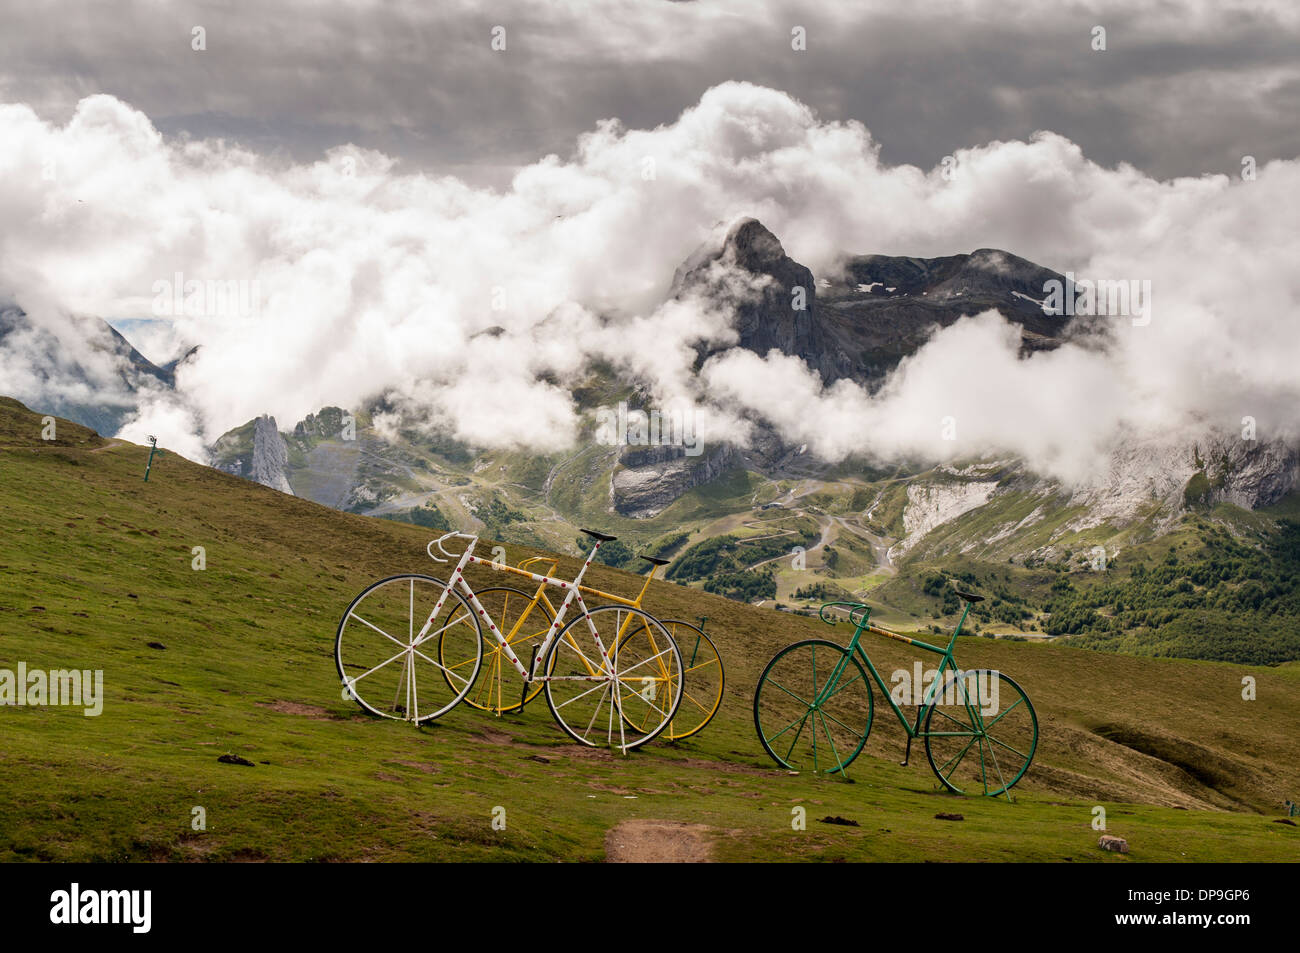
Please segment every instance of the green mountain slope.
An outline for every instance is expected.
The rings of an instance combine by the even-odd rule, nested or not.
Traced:
[[[987,587],[994,598],[976,609],[972,622],[980,633],[1036,638],[1061,637],[1101,650],[1269,664],[1300,659],[1300,547],[1286,542],[1294,494],[1255,512],[1221,500],[1171,510],[1167,501],[1148,500],[1125,518],[1095,519],[1088,506],[1009,463],[970,463],[963,467],[877,470],[862,462],[831,469],[803,464],[802,471],[750,469],[742,455],[708,481],[687,490],[652,516],[630,517],[611,504],[611,486],[622,466],[617,450],[588,440],[569,452],[543,458],[520,451],[476,451],[416,430],[378,433],[368,413],[358,413],[349,433],[343,410],[329,408],[285,432],[288,479],[297,495],[341,509],[436,529],[458,526],[511,543],[578,555],[581,526],[599,525],[620,536],[623,545],[604,554],[618,568],[645,569],[633,554],[649,550],[675,559],[666,575],[676,581],[759,605],[810,611],[828,597],[870,599],[887,622],[912,627],[952,627],[959,611],[953,583]],[[215,447],[214,466],[246,477],[252,464],[253,423],[225,435]],[[1176,570],[1164,564],[1175,549]]]
[[[846,631],[665,582],[653,585],[647,607],[663,617],[707,616],[728,667],[728,692],[718,717],[704,734],[677,746],[655,744],[624,757],[567,743],[542,704],[501,720],[464,708],[423,729],[366,718],[340,695],[332,659],[334,628],[349,599],[373,578],[405,571],[438,572],[423,553],[430,529],[339,512],[166,454],[142,482],[147,450],[59,421],[57,441],[42,441],[40,416],[5,399],[0,404],[0,667],[101,669],[105,696],[100,717],[61,707],[0,707],[0,859],[173,860],[603,859],[608,831],[637,818],[677,823],[718,859],[1289,860],[1296,856],[1298,829],[1273,822],[1285,799],[1300,796],[1295,740],[1300,732],[1300,664],[1266,667],[1105,654],[1056,645],[968,638],[958,648],[963,664],[1004,669],[1029,690],[1042,722],[1040,751],[1014,803],[957,798],[941,793],[921,757],[901,768],[902,732],[879,703],[871,740],[847,783],[776,771],[755,740],[749,705],[760,668],[779,646],[814,634],[844,639]],[[1095,805],[1107,807],[1110,831],[1130,840],[1126,857],[1100,852],[1091,825]],[[630,591],[636,577],[600,566],[590,578],[600,587]],[[872,646],[880,669],[911,668],[910,655]],[[807,831],[791,830],[794,807],[808,809]],[[859,828],[817,823],[835,815],[857,820]],[[1241,698],[1246,675],[1256,680],[1256,700]],[[963,813],[961,824],[934,819],[936,812]],[[224,754],[239,755],[254,766],[219,763]],[[206,831],[192,828],[196,807],[204,809]],[[497,807],[506,811],[506,829],[491,826]],[[535,551],[511,544],[512,562]],[[559,571],[573,573],[577,560],[564,556]],[[201,545],[207,568],[192,568]]]

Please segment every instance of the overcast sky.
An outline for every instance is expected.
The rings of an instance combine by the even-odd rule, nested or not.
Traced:
[[[1300,3],[1282,2],[922,2],[791,3],[784,0],[590,0],[530,2],[299,0],[271,3],[64,2],[52,5],[2,0],[0,9],[0,101],[28,103],[45,119],[64,123],[87,94],[107,92],[145,112],[162,133],[230,137],[262,153],[280,150],[296,160],[314,159],[330,146],[350,141],[402,159],[404,171],[448,172],[475,183],[505,185],[511,169],[553,152],[568,157],[578,134],[611,116],[636,129],[671,122],[707,89],[729,79],[785,90],[826,121],[857,119],[871,130],[885,162],[932,167],[958,149],[1050,130],[1069,138],[1103,166],[1127,161],[1157,178],[1235,171],[1246,153],[1263,162],[1300,153]],[[505,26],[506,50],[490,49],[494,26]],[[1093,27],[1106,28],[1106,51],[1093,51]],[[806,51],[793,51],[791,30],[806,29]],[[195,26],[205,29],[206,51],[191,50]]]

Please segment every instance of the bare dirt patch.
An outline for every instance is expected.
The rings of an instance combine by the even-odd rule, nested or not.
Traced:
[[[279,700],[272,702],[256,702],[260,706],[277,712],[302,716],[318,720],[339,720],[337,716],[322,707],[308,704],[283,700]]]
[[[437,766],[429,763],[406,760],[394,760],[390,763],[407,767],[418,770],[427,774],[436,774],[439,770]]]
[[[623,821],[607,832],[605,839],[606,862],[615,863],[690,863],[711,862],[714,856],[710,837],[711,829],[704,825],[660,820],[638,820]]]

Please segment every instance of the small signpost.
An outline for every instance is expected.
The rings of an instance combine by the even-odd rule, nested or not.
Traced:
[[[161,457],[165,451],[157,450],[156,446],[157,440],[156,436],[150,435],[149,438],[151,449],[146,468],[144,477],[144,481],[148,483],[150,471],[155,454]]]

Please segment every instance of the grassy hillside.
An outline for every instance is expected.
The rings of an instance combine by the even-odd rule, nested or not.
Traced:
[[[430,529],[338,512],[166,455],[142,482],[147,449],[101,438],[60,420],[57,441],[41,441],[41,418],[12,401],[0,401],[0,667],[103,669],[106,698],[99,718],[68,708],[0,707],[0,859],[93,860],[599,860],[629,838],[668,829],[717,859],[983,860],[1291,860],[1300,829],[1275,822],[1286,798],[1300,799],[1300,664],[1264,667],[1098,653],[1064,646],[969,638],[958,647],[963,664],[1001,669],[1026,686],[1043,726],[1039,753],[1014,802],[962,799],[941,793],[922,756],[901,768],[902,732],[880,701],[871,740],[846,782],[778,771],[756,743],[749,705],[760,668],[779,646],[813,634],[846,639],[848,631],[665,582],[653,586],[648,607],[661,617],[707,617],[727,664],[728,692],[718,717],[704,734],[676,746],[654,744],[625,757],[567,743],[541,703],[502,720],[459,709],[425,729],[368,719],[340,695],[332,659],[334,629],[351,596],[377,577],[411,570],[438,573],[423,553]],[[1129,856],[1101,853],[1091,823],[1095,805],[1107,807],[1110,831],[1130,840]],[[632,590],[636,577],[598,566],[591,577],[602,588]],[[912,666],[907,654],[872,645],[881,670]],[[791,809],[807,808],[807,831],[791,830]],[[1256,701],[1241,699],[1244,676],[1256,679]],[[491,826],[496,806],[506,809],[506,830]],[[197,546],[205,547],[206,569],[192,569]],[[206,831],[191,827],[198,807],[206,812]],[[220,763],[226,753],[254,762],[252,766]],[[961,823],[936,819],[939,812],[963,814]],[[819,823],[837,815],[859,826]],[[512,561],[533,552],[510,545]]]

